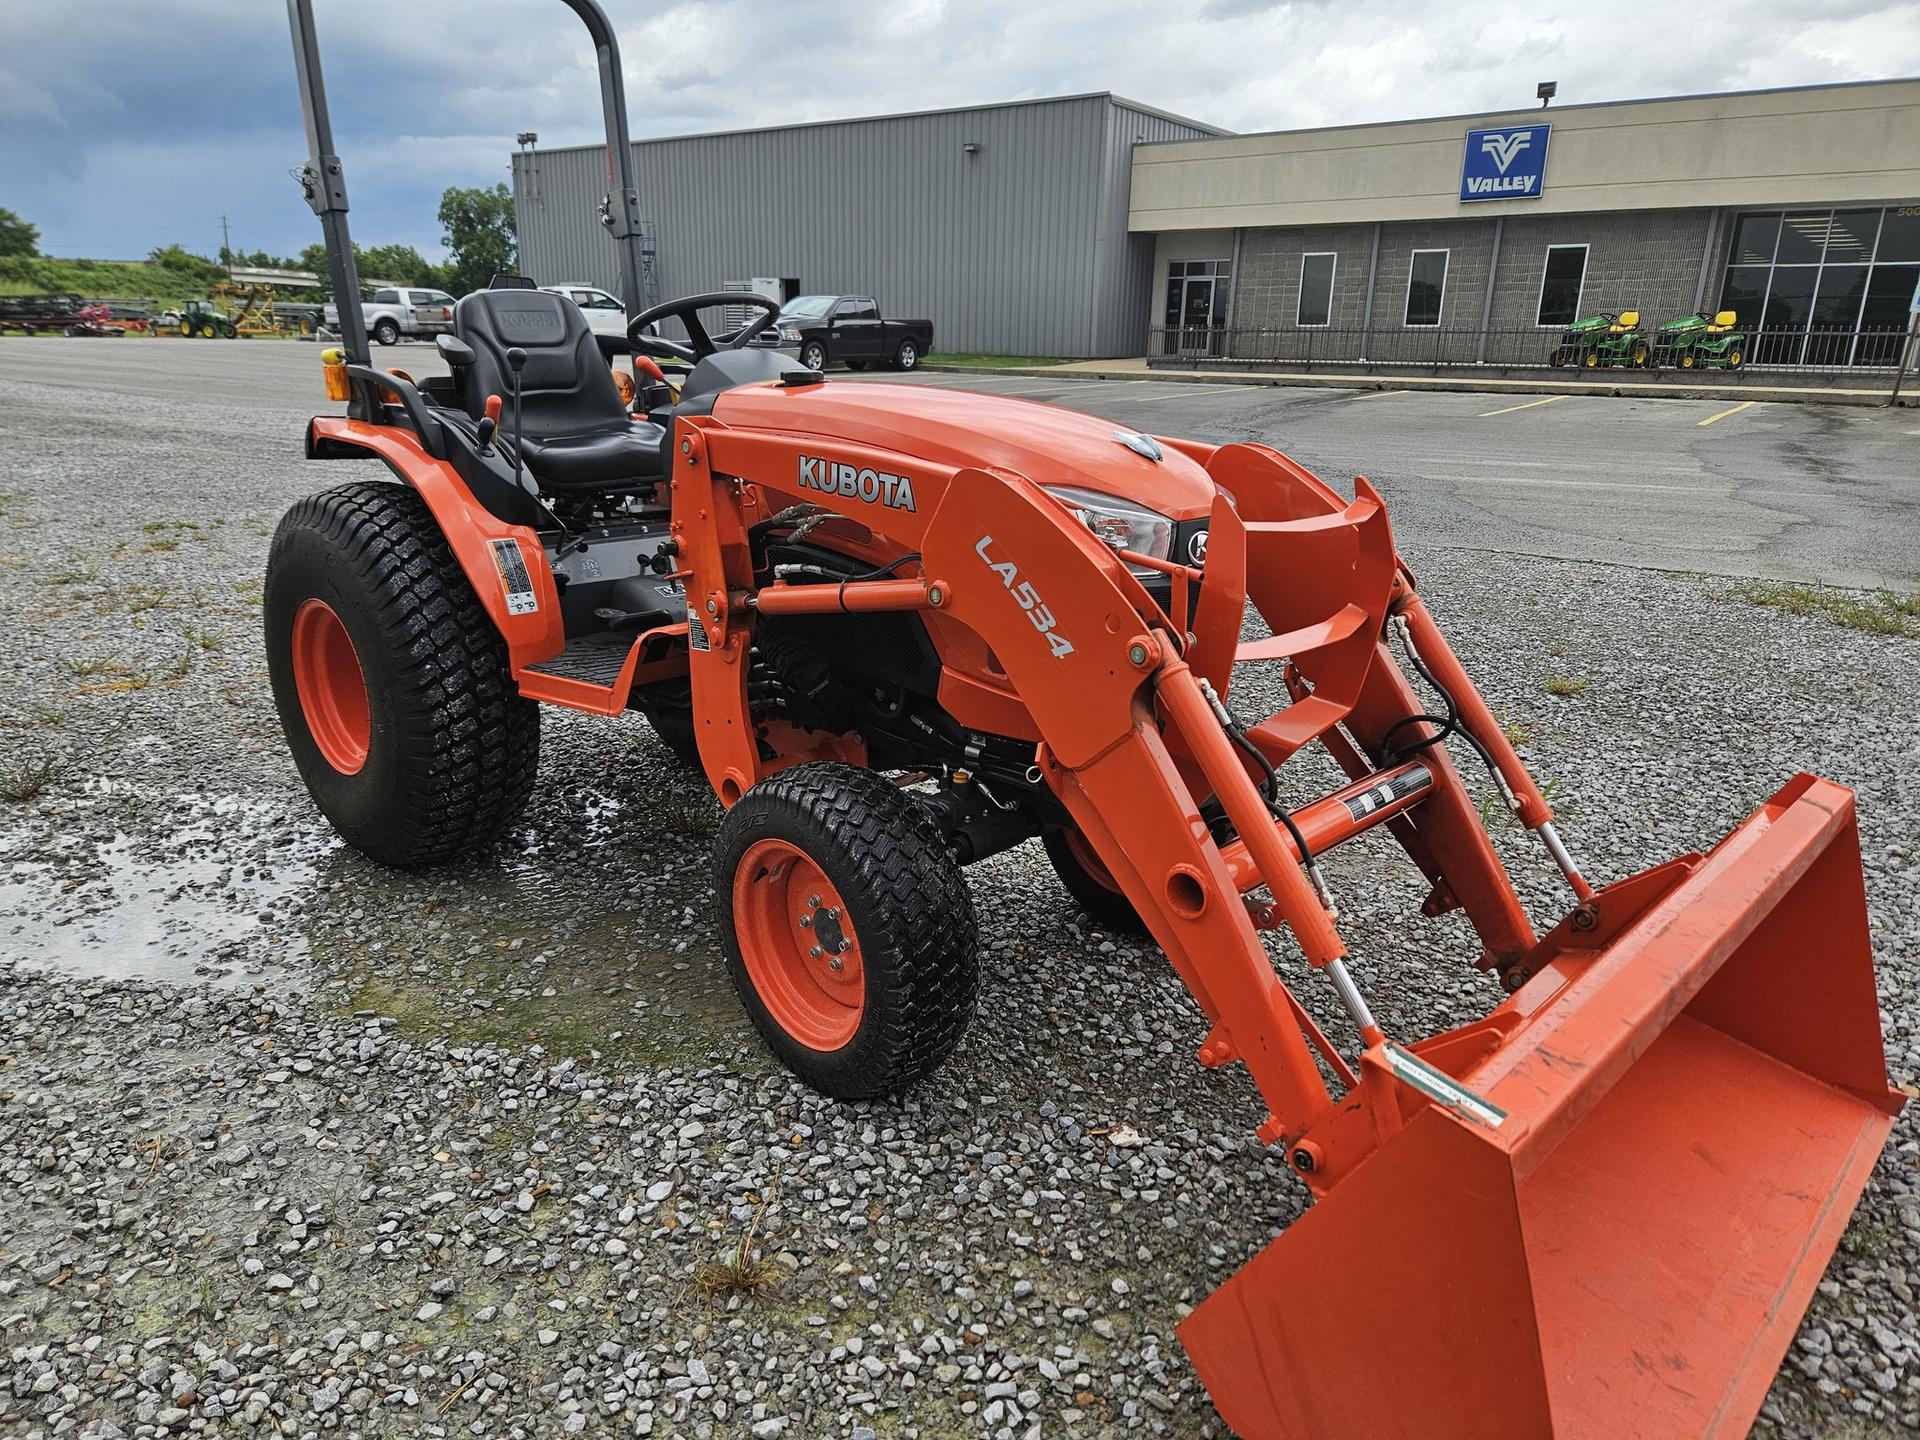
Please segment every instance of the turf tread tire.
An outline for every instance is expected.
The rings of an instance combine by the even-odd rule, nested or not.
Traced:
[[[836,1099],[855,1100],[895,1095],[929,1077],[953,1052],[974,1012],[978,994],[977,919],[964,877],[930,818],[888,779],[867,770],[833,761],[793,766],[753,786],[725,815],[716,841],[716,885],[727,968],[744,1007],[774,1054],[808,1085]],[[731,901],[736,868],[751,844],[766,838],[784,839],[804,849],[838,888],[859,941],[867,985],[865,1010],[858,1031],[843,1048],[829,1053],[810,1049],[789,1036],[761,1003],[741,958]]]
[[[1056,830],[1045,833],[1042,841],[1046,854],[1063,886],[1078,906],[1101,928],[1124,935],[1143,936],[1149,933],[1147,926],[1126,896],[1089,871],[1072,849],[1065,832]]]
[[[355,847],[384,864],[414,869],[465,857],[493,842],[523,812],[539,767],[539,707],[516,693],[504,641],[469,584],[425,502],[404,484],[360,482],[329,489],[298,501],[283,518],[270,549],[264,608],[270,676],[279,713],[298,767],[324,813]],[[315,595],[331,604],[346,626],[368,681],[373,731],[367,764],[357,776],[342,776],[322,758],[309,735],[292,675],[289,640],[293,614],[302,600]]]

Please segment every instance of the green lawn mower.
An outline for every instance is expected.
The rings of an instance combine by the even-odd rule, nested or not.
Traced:
[[[1578,320],[1564,332],[1558,345],[1549,356],[1549,365],[1556,367],[1574,366],[1590,369],[1605,366],[1641,367],[1649,363],[1650,347],[1646,337],[1638,332],[1640,316],[1637,310],[1620,312],[1604,312]]]
[[[1744,362],[1748,348],[1746,336],[1737,327],[1737,314],[1730,309],[1714,313],[1694,313],[1666,322],[1657,331],[1653,341],[1652,364],[1657,368],[1714,368],[1739,369]]]

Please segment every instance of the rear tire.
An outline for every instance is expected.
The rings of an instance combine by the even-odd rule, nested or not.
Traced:
[[[521,813],[534,782],[539,752],[539,707],[515,693],[504,642],[460,569],[425,503],[411,489],[391,483],[353,483],[304,498],[283,517],[270,549],[264,597],[265,641],[274,698],[296,765],[321,811],[351,844],[381,864],[423,867],[465,856],[490,844]]]
[[[910,340],[901,342],[894,355],[892,363],[894,369],[904,372],[913,370],[918,365],[919,353],[916,343]]]
[[[697,770],[702,766],[693,714],[690,685],[683,679],[678,681],[664,681],[648,686],[636,699],[636,704],[664,746],[683,764]]]
[[[955,1048],[973,1012],[977,995],[976,918],[964,880],[936,828],[915,803],[881,775],[849,765],[825,762],[793,766],[752,787],[728,812],[720,828],[716,849],[722,937],[728,970],[745,1009],[773,1053],[806,1084],[834,1098],[849,1100],[894,1095],[929,1076]]]
[[[1126,935],[1147,935],[1149,929],[1077,831],[1055,830],[1043,836],[1043,845],[1059,879],[1080,908],[1102,928]]]

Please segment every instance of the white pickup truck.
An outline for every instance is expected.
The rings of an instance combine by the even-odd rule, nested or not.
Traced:
[[[539,286],[543,290],[571,300],[579,307],[592,332],[597,335],[624,337],[627,329],[627,317],[622,302],[606,291],[594,286],[574,283]]]
[[[383,346],[394,344],[404,336],[424,338],[453,331],[454,298],[444,291],[424,288],[377,287],[362,304],[362,312],[370,338]],[[323,309],[324,325],[338,332],[338,307],[330,302]]]

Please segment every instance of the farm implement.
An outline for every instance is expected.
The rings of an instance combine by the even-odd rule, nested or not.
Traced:
[[[1797,775],[1715,847],[1597,887],[1578,867],[1546,801],[1443,635],[1394,544],[1385,503],[1363,478],[1348,497],[1270,447],[1170,439],[1016,399],[826,378],[752,341],[775,320],[777,301],[727,292],[639,309],[639,229],[616,38],[594,0],[570,0],[598,49],[630,346],[615,372],[572,302],[509,275],[458,302],[443,378],[374,369],[355,306],[323,374],[343,410],[308,423],[309,458],[380,460],[393,479],[336,486],[295,503],[274,537],[265,585],[266,644],[275,701],[296,766],[329,821],[374,860],[411,867],[472,855],[514,824],[534,786],[543,704],[612,718],[638,709],[727,807],[715,844],[715,902],[728,974],[766,1045],[805,1082],[834,1098],[885,1098],[928,1078],[959,1045],[979,988],[967,863],[1038,839],[1068,890],[1103,921],[1150,934],[1200,1012],[1166,1017],[1208,1067],[1245,1066],[1260,1099],[1254,1126],[1318,1202],[1193,1311],[1179,1334],[1222,1416],[1243,1437],[1740,1436],[1752,1419],[1900,1109],[1886,1082],[1852,795],[1830,780]],[[1424,879],[1427,916],[1462,911],[1503,997],[1482,1019],[1420,1039],[1389,1034],[1367,998],[1390,962],[1349,951],[1320,858],[1382,828]],[[326,235],[334,294],[358,294],[309,1],[289,0],[312,156],[303,184]],[[1537,933],[1489,839],[1459,766],[1482,767],[1565,885],[1557,919]],[[1296,799],[1291,759],[1317,746],[1346,776],[1330,794]],[[1281,666],[1285,703],[1248,711],[1244,666]],[[752,318],[718,334],[702,317],[744,303]]]

